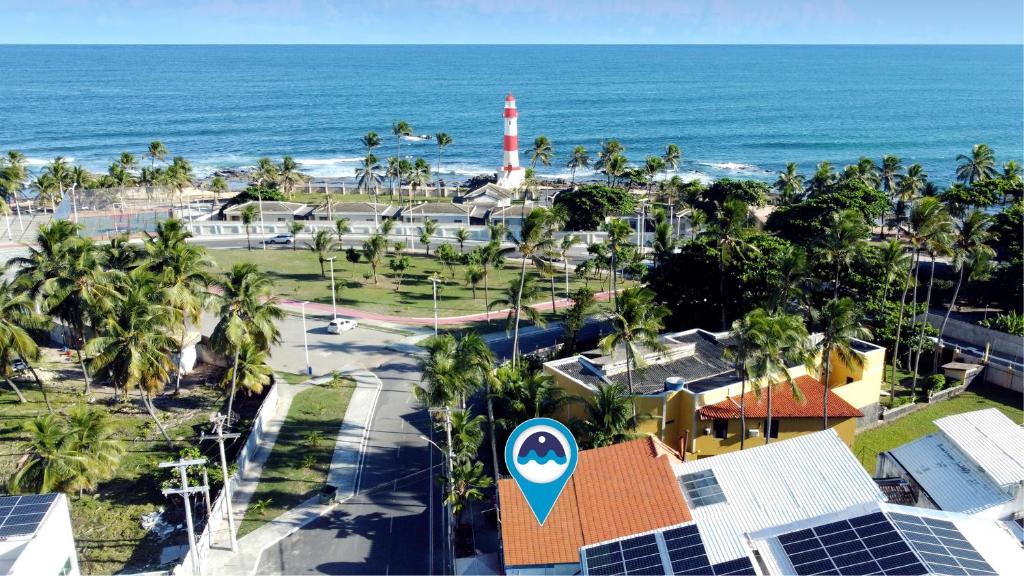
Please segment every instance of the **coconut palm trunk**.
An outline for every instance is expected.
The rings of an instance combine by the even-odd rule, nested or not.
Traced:
[[[911,298],[911,311],[912,315],[908,338],[912,342],[913,337],[916,332],[917,322],[916,311],[918,287],[919,283],[920,253],[919,251],[916,261],[914,275],[914,286]],[[910,370],[914,357],[912,343],[908,348],[906,366]],[[911,381],[911,403],[916,402],[916,377]]]
[[[829,347],[823,351],[823,374],[822,383],[824,391],[823,396],[822,412],[823,422],[823,430],[828,429],[828,415],[827,411],[828,407],[828,402],[829,384],[831,369],[831,355],[832,349]]]
[[[925,334],[925,330],[928,323],[928,316],[930,312],[930,304],[935,267],[936,256],[933,253],[930,268],[928,289],[926,295],[924,318],[922,320],[919,335],[919,341],[923,341]],[[923,346],[918,348],[917,352],[915,356],[912,385],[912,390],[916,390],[916,386],[918,378],[920,359],[923,352]]]
[[[13,391],[14,391],[18,398],[20,403],[26,403],[27,401],[19,388],[8,376],[4,376],[4,380]]]
[[[233,401],[235,396],[237,379],[237,373],[239,357],[240,346],[236,345],[235,350],[232,373],[232,377],[229,400],[227,414],[228,422],[230,422],[232,415]]]
[[[726,318],[726,305],[724,295],[724,247],[720,245],[719,250],[719,293],[720,303],[721,325],[723,331],[727,330],[728,326]]]
[[[767,394],[766,417],[765,422],[764,445],[768,445],[771,438],[772,421],[773,399],[773,387],[770,382],[767,387]]]
[[[178,395],[180,391],[181,376],[182,368],[182,354],[184,347],[185,336],[187,328],[187,322],[183,317],[182,324],[182,333],[178,343],[178,358],[174,390],[173,394]]]
[[[490,302],[489,293],[488,277],[489,277],[488,269],[488,265],[486,263],[484,266],[484,276],[483,276],[485,296],[485,318],[487,323],[490,324],[490,320],[489,313],[490,308],[486,304]]]
[[[933,371],[937,371],[941,353],[944,331],[951,314],[952,309],[955,304],[964,279],[965,274],[964,270],[966,266],[961,264],[959,273],[958,282],[946,313],[940,326],[934,353],[933,366]]]
[[[493,468],[493,473],[495,478],[499,478],[499,463],[496,446],[496,435],[492,396],[490,382],[486,386],[488,416],[490,432],[490,446],[492,454]]]
[[[891,399],[895,400],[896,370],[896,366],[899,353],[899,348],[901,337],[902,322],[905,308],[906,300],[911,282],[911,274],[916,266],[916,261],[907,271],[904,284],[904,290],[901,298],[898,316],[897,328],[895,342],[892,354],[891,370],[890,395]]]
[[[169,447],[173,447],[173,443],[164,426],[156,415],[155,407],[153,406],[152,401],[148,394],[140,386],[138,390],[141,402],[143,406],[146,410],[157,426],[157,427],[167,443]]]
[[[526,272],[526,256],[522,255],[521,277],[518,291],[516,297],[515,319],[513,343],[512,356],[512,366],[516,366],[519,348],[519,335],[520,321],[522,306],[522,293],[524,289]]]
[[[746,428],[745,401],[745,393],[747,380],[745,374],[741,379],[741,387],[739,411],[740,417],[740,450],[743,450],[745,446]]]
[[[45,386],[42,380],[33,366],[29,365],[29,369],[40,390],[43,397],[49,413],[53,414],[53,410],[51,404],[49,400],[47,391]]]

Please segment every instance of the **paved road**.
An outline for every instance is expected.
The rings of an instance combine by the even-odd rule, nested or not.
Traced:
[[[439,455],[419,435],[429,435],[428,414],[414,402],[409,389],[421,379],[415,359],[401,359],[387,363],[375,371],[384,384],[371,427],[359,495],[265,551],[258,569],[257,574],[431,574],[444,573],[444,538],[438,489],[426,471],[432,466],[439,467]]]

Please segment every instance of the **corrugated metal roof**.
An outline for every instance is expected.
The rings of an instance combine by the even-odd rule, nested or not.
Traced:
[[[888,452],[913,478],[936,504],[943,510],[967,513],[974,513],[1009,500],[1010,496],[997,485],[969,458],[965,455],[943,433],[935,433],[893,449]]]
[[[739,557],[744,552],[744,534],[842,510],[858,504],[884,502],[885,496],[843,442],[833,430],[826,430],[763,446],[674,465],[677,476],[706,469],[713,472],[726,497],[726,502],[690,508],[693,517],[707,535],[705,544],[712,562],[720,562]]]
[[[973,460],[997,484],[1005,488],[1024,480],[1024,429],[996,408],[989,408],[940,418],[934,422],[946,437]]]

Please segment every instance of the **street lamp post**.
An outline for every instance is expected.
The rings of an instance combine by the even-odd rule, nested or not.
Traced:
[[[331,278],[332,300],[332,311],[333,319],[337,319],[336,300],[335,278],[334,267],[334,262],[337,256],[334,256],[326,259],[331,263]]]
[[[76,198],[75,191],[78,183],[74,183],[71,188],[70,192],[72,203],[73,220],[77,224],[79,220],[78,215]]]
[[[435,336],[438,335],[438,315],[437,300],[438,294],[437,283],[439,279],[436,274],[431,276],[430,280],[432,283],[433,307],[434,315],[434,332]]]
[[[261,234],[264,239],[262,243],[263,250],[267,250],[267,242],[265,224],[263,210],[262,197],[262,193],[257,186],[258,198],[258,204],[260,216],[260,220]]]
[[[312,376],[312,371],[309,359],[308,344],[308,336],[306,324],[305,306],[309,302],[303,301],[301,304],[302,328],[303,332],[303,341],[306,365],[307,376]]]

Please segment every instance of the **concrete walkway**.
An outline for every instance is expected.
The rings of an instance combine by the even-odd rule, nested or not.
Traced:
[[[360,368],[342,367],[338,372],[356,383],[337,437],[326,484],[337,486],[336,502],[323,504],[316,495],[238,540],[238,551],[231,553],[226,521],[214,536],[214,546],[211,550],[204,573],[209,574],[247,576],[254,573],[264,550],[310,522],[332,510],[336,505],[358,493],[362,471],[363,456],[369,427],[381,389],[381,381],[371,372]],[[281,424],[295,394],[316,384],[329,381],[330,375],[295,386],[290,386],[286,402],[284,394],[280,397],[274,419],[270,423],[274,428],[261,443],[256,457],[247,468],[232,498],[237,526],[240,524],[253,493],[258,485],[260,473],[272,448]]]

